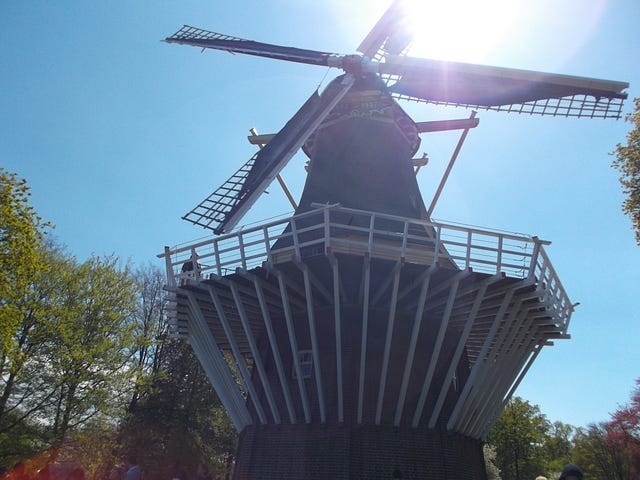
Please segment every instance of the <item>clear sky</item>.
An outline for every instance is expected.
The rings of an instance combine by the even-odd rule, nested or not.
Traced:
[[[0,164],[30,181],[33,203],[42,216],[56,224],[55,235],[79,258],[114,253],[138,265],[161,262],[154,256],[164,248],[209,234],[179,218],[232,174],[255,150],[245,139],[250,127],[267,134],[277,131],[319,84],[323,86],[339,72],[313,67],[165,44],[159,41],[187,24],[248,39],[351,54],[388,4],[388,0],[310,2],[299,0],[224,2],[220,1],[116,0],[105,2],[10,0],[0,3]],[[569,329],[573,339],[545,348],[516,393],[539,405],[550,419],[578,425],[605,420],[618,404],[626,402],[640,371],[640,315],[637,308],[640,279],[640,247],[635,245],[629,219],[621,213],[622,196],[610,153],[631,127],[622,121],[538,117],[479,111],[480,126],[471,131],[433,216],[437,219],[531,234],[552,242],[547,251],[572,301],[580,302]],[[630,82],[629,97],[640,96],[640,3],[636,0],[514,0],[507,2],[455,2],[453,11],[441,11],[436,3],[424,1],[425,7],[414,15],[425,36],[411,53],[456,60]],[[430,162],[418,175],[425,200],[428,204],[460,133],[424,134],[421,149],[429,154]],[[256,221],[289,210],[284,196],[274,184],[245,220]],[[469,110],[402,105],[417,121],[469,117]],[[297,195],[304,181],[304,156],[296,156],[282,174]]]

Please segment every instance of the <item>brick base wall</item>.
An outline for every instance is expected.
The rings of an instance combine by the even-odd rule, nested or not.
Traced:
[[[240,437],[233,480],[391,480],[395,470],[400,472],[403,480],[486,480],[481,442],[458,434],[433,430],[420,431],[387,427],[366,426],[352,427],[336,425],[305,425],[251,426],[244,429]]]

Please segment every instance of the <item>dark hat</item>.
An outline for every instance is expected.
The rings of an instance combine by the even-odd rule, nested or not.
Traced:
[[[563,469],[559,479],[560,480],[566,479],[569,476],[573,476],[581,480],[584,478],[583,473],[579,467],[573,464],[567,464]]]

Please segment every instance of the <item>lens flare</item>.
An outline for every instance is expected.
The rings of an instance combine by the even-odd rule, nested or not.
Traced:
[[[514,26],[520,10],[521,2],[514,0],[464,0],[434,1],[405,0],[410,27],[414,33],[414,43],[411,51],[412,55],[444,60],[471,62],[480,62],[507,37],[508,33]]]

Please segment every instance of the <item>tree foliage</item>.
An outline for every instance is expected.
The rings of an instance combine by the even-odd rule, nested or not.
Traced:
[[[627,135],[626,140],[626,144],[617,144],[614,154],[616,158],[611,165],[621,173],[619,180],[622,186],[626,198],[623,202],[622,207],[623,212],[631,218],[633,227],[635,234],[636,241],[640,246],[640,97],[634,99],[635,106],[634,112],[627,115],[625,120],[633,125],[632,129]]]
[[[533,405],[519,397],[513,397],[508,404],[489,434],[488,441],[495,449],[497,464],[504,479],[523,480],[533,478],[545,471],[545,459],[543,449],[550,423],[537,405]]]
[[[93,257],[79,265],[73,258],[62,259],[67,266],[58,273],[65,288],[57,292],[60,296],[57,300],[59,309],[54,319],[56,332],[52,339],[55,344],[55,356],[49,359],[51,371],[57,386],[54,396],[55,402],[51,415],[53,419],[52,433],[58,443],[64,442],[68,431],[102,416],[107,416],[121,407],[125,393],[129,388],[131,373],[129,365],[133,343],[132,327],[128,320],[135,309],[135,294],[134,283],[127,268],[119,270],[117,258],[112,256],[103,258]]]
[[[485,463],[485,468],[487,475],[487,480],[501,480],[500,471],[496,463],[497,454],[494,446],[485,443],[483,446],[483,452]]]
[[[638,477],[629,477],[629,460],[625,453],[617,448],[609,441],[606,423],[594,423],[583,429],[578,429],[574,439],[573,455],[575,462],[581,466],[588,478],[596,480],[631,480]]]
[[[161,478],[168,473],[180,478],[184,476],[195,477],[198,466],[206,466],[211,472],[221,476],[230,472],[235,448],[236,432],[206,376],[188,344],[180,340],[171,339],[168,334],[168,323],[166,307],[162,287],[165,279],[156,267],[147,267],[137,271],[135,276],[139,285],[139,299],[136,317],[137,349],[135,356],[137,378],[135,390],[128,405],[128,415],[121,429],[122,456],[134,455],[150,478]]]
[[[576,429],[572,426],[559,421],[556,421],[549,424],[549,429],[547,433],[543,448],[546,464],[545,472],[549,474],[556,472],[561,472],[564,465],[572,462],[573,437]]]
[[[29,189],[25,181],[0,169],[0,349],[0,466],[26,460],[27,472],[34,472],[52,465],[82,465],[90,478],[109,478],[128,453],[137,453],[144,463],[149,478],[174,478],[180,472],[193,476],[200,465],[221,475],[230,472],[237,434],[187,343],[169,338],[163,275],[157,267],[147,266],[132,272],[128,266],[121,267],[117,256],[92,257],[82,262],[45,238],[47,224],[43,222],[29,203]]]
[[[34,276],[45,268],[40,253],[44,235],[48,224],[43,222],[29,203],[30,191],[25,180],[0,168],[0,319],[0,354],[1,368],[6,366],[4,360],[6,356],[16,355],[15,339],[19,337],[20,326],[29,307],[28,303],[29,289]],[[0,369],[0,377],[8,372]]]
[[[161,371],[169,333],[164,286],[164,275],[156,266],[148,265],[135,270],[134,275],[138,293],[136,309],[132,320],[135,339],[135,347],[133,353],[133,367],[135,371],[135,383],[128,402],[127,410],[131,412],[135,411],[138,401],[152,392],[152,384]]]
[[[589,480],[636,480],[640,478],[640,381],[639,377],[629,402],[619,407],[607,422],[593,423],[584,428],[576,428],[558,421],[549,423],[536,405],[532,405],[517,397],[511,401],[489,435],[485,453],[488,475],[495,476],[489,469],[492,451],[495,452],[495,463],[499,468],[501,476],[506,479],[533,478],[541,474],[549,478],[557,478],[565,464],[572,463],[580,466]]]
[[[116,257],[94,257],[81,263],[65,251],[50,247],[41,249],[40,256],[46,267],[32,277],[18,324],[11,339],[12,349],[5,351],[0,368],[3,374],[0,378],[0,446],[5,442],[10,444],[16,433],[30,426],[39,431],[31,445],[33,449],[40,448],[43,443],[49,447],[62,444],[73,434],[80,432],[85,426],[111,416],[121,406],[123,394],[129,389],[130,370],[128,366],[133,344],[132,327],[127,321],[135,307],[135,291],[128,269],[119,270]]]
[[[162,474],[168,470],[175,471],[176,477],[195,476],[197,467],[201,464],[206,466],[212,471],[222,475],[229,471],[235,449],[236,433],[217,397],[190,348],[185,342],[169,340],[165,346],[161,369],[153,380],[150,392],[142,397],[130,414],[122,430],[123,448],[126,454],[133,454],[152,478],[162,478]]]
[[[628,464],[630,478],[640,478],[640,378],[636,380],[636,387],[632,394],[630,403],[617,409],[612,416],[611,420],[605,424],[609,443],[614,447],[616,451],[622,452],[628,460]]]

